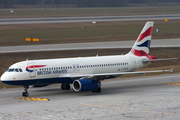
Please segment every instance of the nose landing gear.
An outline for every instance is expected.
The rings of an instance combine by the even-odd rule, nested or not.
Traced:
[[[25,85],[23,86],[24,88],[24,92],[22,94],[23,97],[28,97],[28,91],[27,91],[29,87],[29,85]]]

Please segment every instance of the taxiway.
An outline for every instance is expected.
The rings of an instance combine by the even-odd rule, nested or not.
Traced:
[[[7,53],[24,52],[28,52],[43,51],[47,51],[64,50],[75,50],[92,49],[104,49],[121,48],[131,48],[133,45],[135,41],[136,40],[132,40],[128,41],[120,41],[102,42],[96,42],[78,43],[73,43],[61,44],[57,44],[39,45],[32,45],[16,46],[12,46],[0,47],[0,53]],[[151,43],[151,48],[169,47],[180,47],[180,38],[175,38],[173,39],[153,39]]]
[[[4,19],[0,19],[0,25],[13,24],[28,24],[45,23],[64,23],[81,22],[95,22],[112,21],[132,21],[149,20],[156,20],[173,19],[180,19],[180,14],[169,14],[165,15],[139,15],[123,16],[100,16],[84,17],[62,17],[46,18],[16,18]]]
[[[20,120],[29,119],[37,119],[41,120],[48,119],[79,120],[79,119],[98,120],[115,120],[124,119],[128,120],[135,119],[156,119],[160,120],[169,119],[179,119],[180,107],[180,97],[179,93],[180,89],[180,73],[174,74],[167,74],[152,76],[147,76],[128,78],[120,78],[111,80],[103,81],[102,84],[102,92],[98,94],[93,93],[89,92],[85,92],[75,93],[72,89],[68,91],[64,91],[60,90],[60,85],[56,84],[48,87],[38,88],[30,88],[29,91],[30,97],[39,98],[47,98],[51,101],[22,100],[21,93],[24,88],[0,89],[0,119],[16,119]]]

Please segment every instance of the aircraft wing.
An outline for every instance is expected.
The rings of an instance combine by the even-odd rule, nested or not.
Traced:
[[[93,74],[71,74],[69,77],[73,79],[74,78],[90,78],[103,77],[105,79],[106,79],[110,76],[120,76],[130,74],[144,74],[149,73],[164,72],[169,72],[173,73],[173,69],[175,68],[173,68],[169,70],[163,70],[149,71],[142,71],[130,72],[126,72],[112,73],[107,73]]]

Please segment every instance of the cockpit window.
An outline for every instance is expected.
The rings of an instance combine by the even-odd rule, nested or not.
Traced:
[[[9,72],[23,72],[21,68],[10,68],[6,71]]]

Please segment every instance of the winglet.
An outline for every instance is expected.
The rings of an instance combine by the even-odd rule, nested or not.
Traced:
[[[173,74],[173,71],[174,67],[170,69],[171,74]]]

